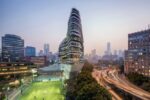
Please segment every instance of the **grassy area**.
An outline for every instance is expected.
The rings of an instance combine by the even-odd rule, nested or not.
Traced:
[[[64,97],[62,93],[62,85],[61,81],[50,81],[48,82],[36,82],[31,85],[28,89],[24,91],[22,96],[19,97],[19,100],[64,100]]]

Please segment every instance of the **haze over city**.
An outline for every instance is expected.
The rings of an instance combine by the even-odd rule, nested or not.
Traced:
[[[0,100],[150,100],[150,0],[0,0]]]
[[[71,8],[74,7],[80,10],[84,40],[85,50],[85,54],[91,52],[92,49],[96,49],[99,54],[103,54],[106,49],[106,43],[111,41],[112,49],[127,49],[128,34],[139,30],[140,31],[146,29],[150,22],[149,17],[150,19],[150,5],[149,7],[150,1],[148,0],[124,0],[126,1],[120,0],[94,0],[97,2],[92,2],[92,0],[35,0],[0,0],[0,37],[6,34],[15,34],[21,36],[25,41],[25,45],[28,45],[36,47],[38,51],[43,48],[44,43],[50,43],[50,50],[57,53],[59,45],[62,40],[66,35],[67,31],[67,24],[70,11]]]

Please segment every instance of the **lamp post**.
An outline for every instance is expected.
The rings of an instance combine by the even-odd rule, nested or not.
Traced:
[[[37,69],[33,69],[31,70],[32,74],[32,79],[33,77],[32,81],[34,81],[34,77],[36,72],[37,74]]]
[[[20,90],[22,96],[23,89],[22,88],[24,84],[24,79],[21,79],[21,85]]]
[[[10,89],[9,85],[6,90],[6,97],[7,99],[5,100],[8,100],[8,92]]]

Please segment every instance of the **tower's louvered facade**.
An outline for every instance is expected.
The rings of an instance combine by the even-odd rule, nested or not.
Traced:
[[[60,62],[63,63],[78,63],[83,61],[84,50],[83,41],[82,27],[81,22],[80,15],[78,10],[74,8],[73,7],[71,13],[68,23],[68,29],[66,38],[63,40],[59,46],[59,54]]]

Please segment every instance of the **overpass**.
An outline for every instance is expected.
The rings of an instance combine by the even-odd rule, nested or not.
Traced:
[[[142,100],[150,100],[150,93],[141,89],[129,82],[124,78],[120,77],[117,71],[118,70],[106,69],[104,70],[99,70],[101,71],[97,70],[95,70],[92,72],[97,74],[96,75],[94,78],[101,80],[103,80],[105,83],[104,84],[110,87],[111,87],[112,90],[116,90],[116,89],[120,91],[126,93],[124,94],[132,96],[134,99],[139,100],[137,99]],[[117,92],[116,94],[118,94]]]

